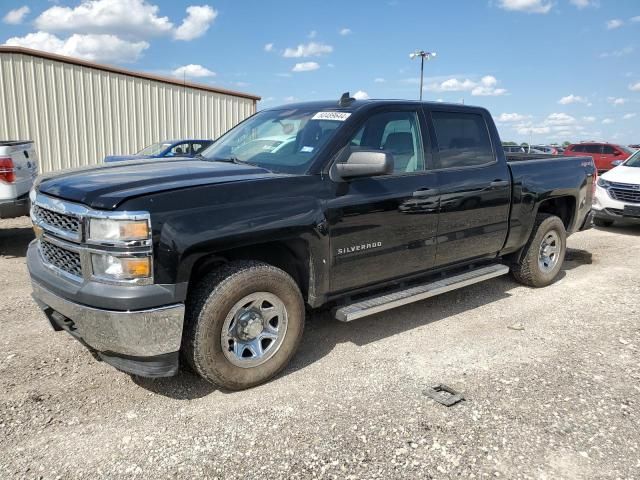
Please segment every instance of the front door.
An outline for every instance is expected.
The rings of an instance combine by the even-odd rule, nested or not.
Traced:
[[[443,266],[482,257],[493,256],[502,249],[507,236],[511,194],[510,172],[504,158],[498,158],[492,144],[487,122],[482,111],[476,113],[465,111],[432,111],[430,116],[437,140],[437,148],[434,154],[434,166],[437,172],[440,195],[440,209],[437,240],[436,266]]]
[[[430,147],[422,113],[413,107],[403,110],[383,111],[370,115],[348,144],[349,150],[366,149],[386,150],[394,157],[394,174],[376,177],[361,178],[335,184],[335,197],[327,203],[327,214],[330,224],[331,246],[331,291],[335,293],[404,276],[431,268],[434,262],[438,212],[438,195],[436,175],[427,169]]]

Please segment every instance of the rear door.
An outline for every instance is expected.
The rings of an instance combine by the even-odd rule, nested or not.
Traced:
[[[483,110],[440,111],[434,108],[430,113],[430,121],[435,135],[434,164],[437,172],[440,195],[440,208],[435,266],[442,266],[481,257],[494,256],[502,249],[508,232],[508,222],[511,199],[511,186],[510,173],[503,155],[499,155],[492,143],[489,129],[492,124]]]
[[[385,150],[393,155],[395,166],[393,174],[378,177],[360,178],[334,184],[335,197],[327,203],[327,217],[330,223],[331,251],[331,291],[339,292],[402,277],[431,268],[434,263],[439,199],[436,174],[429,169],[431,150],[423,114],[419,108],[398,106],[378,110],[368,116],[344,147],[352,151],[363,149]]]

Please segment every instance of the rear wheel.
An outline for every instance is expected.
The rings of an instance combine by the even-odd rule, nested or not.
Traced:
[[[200,376],[221,387],[231,390],[239,390],[252,387],[267,381],[278,373],[286,366],[298,347],[303,333],[305,311],[302,296],[294,280],[282,270],[262,262],[242,261],[227,264],[204,278],[194,290],[189,298],[183,346],[185,359]]]
[[[530,238],[525,246],[521,259],[511,270],[513,275],[519,282],[532,287],[543,287],[553,283],[560,271],[564,260],[566,249],[566,233],[564,225],[559,217],[548,214],[539,214],[536,218],[535,224]]]
[[[611,220],[595,217],[593,220],[594,224],[599,227],[608,227],[612,226],[614,222]]]

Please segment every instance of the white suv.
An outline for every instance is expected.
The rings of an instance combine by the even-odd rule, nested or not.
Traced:
[[[594,223],[598,226],[610,226],[616,220],[628,220],[640,222],[640,151],[634,154],[620,165],[606,172],[598,179],[593,207],[594,213]]]

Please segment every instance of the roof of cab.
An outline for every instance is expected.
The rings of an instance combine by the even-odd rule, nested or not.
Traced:
[[[301,109],[306,110],[324,110],[337,111],[354,112],[366,107],[370,107],[382,105],[417,105],[421,104],[431,106],[436,106],[461,109],[462,108],[477,109],[482,107],[452,103],[429,101],[424,101],[400,99],[368,99],[364,100],[355,100],[346,106],[340,106],[337,100],[329,100],[302,102],[281,105],[267,109],[270,110]]]

